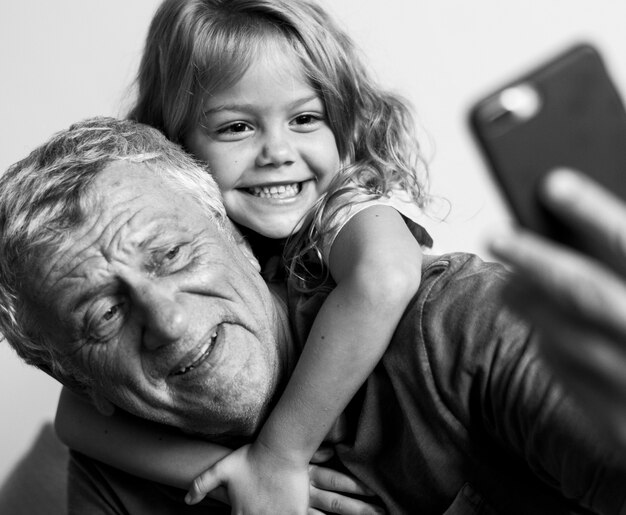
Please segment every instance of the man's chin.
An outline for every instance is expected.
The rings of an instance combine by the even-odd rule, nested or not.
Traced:
[[[196,436],[210,441],[216,443],[234,447],[242,445],[252,440],[260,430],[265,419],[269,413],[269,408],[266,404],[262,409],[257,409],[231,416],[228,421],[220,424],[221,429],[208,432],[206,428],[214,424],[207,423],[204,427],[188,428],[181,428],[184,433]]]

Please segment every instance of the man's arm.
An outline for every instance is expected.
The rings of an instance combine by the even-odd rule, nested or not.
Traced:
[[[615,459],[615,449],[599,436],[593,417],[579,407],[542,358],[537,345],[537,331],[502,306],[500,293],[508,276],[498,265],[477,264],[475,259],[469,259],[431,289],[421,313],[429,366],[441,401],[438,405],[447,408],[446,420],[453,420],[466,430],[472,446],[463,451],[475,453],[472,459],[477,464],[471,478],[497,507],[510,503],[509,497],[517,498],[518,503],[527,502],[529,510],[556,502],[555,507],[563,510],[569,502],[605,514],[619,514],[626,504],[626,472]],[[534,500],[524,493],[545,492],[545,502]],[[527,513],[514,506],[518,513]],[[464,435],[460,428],[456,434]]]
[[[622,446],[626,441],[626,205],[582,175],[564,170],[551,174],[545,185],[543,198],[546,204],[594,252],[592,257],[519,230],[506,239],[493,240],[491,247],[495,255],[515,268],[517,273],[510,285],[507,297],[512,306],[542,330],[540,350],[545,358],[591,414],[603,423]]]

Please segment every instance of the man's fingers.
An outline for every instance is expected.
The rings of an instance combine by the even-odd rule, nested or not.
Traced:
[[[626,396],[626,338],[608,334],[602,327],[592,325],[568,313],[561,311],[560,307],[551,303],[542,293],[524,283],[518,281],[515,285],[513,308],[531,322],[539,331],[538,347],[546,361],[568,390],[573,391],[587,413],[589,420],[601,420],[600,428],[608,428],[609,434],[618,445],[623,446],[626,441]]]
[[[353,477],[331,469],[314,465],[309,465],[309,477],[313,486],[322,490],[358,495],[374,495],[374,493],[361,482]]]
[[[609,264],[622,274],[626,272],[626,203],[600,186],[594,181],[583,174],[569,170],[562,169],[554,171],[547,176],[542,186],[542,198],[544,202],[562,221],[585,239],[594,243],[590,248],[597,251],[597,255],[608,260]]]
[[[311,509],[318,509],[325,513],[329,513],[345,515],[378,515],[386,513],[381,507],[370,504],[362,500],[348,497],[333,491],[327,491],[311,486],[310,491],[310,501]]]
[[[535,289],[565,312],[569,312],[574,317],[579,317],[593,324],[626,337],[626,285],[624,280],[592,258],[520,230],[510,236],[497,239],[492,242],[491,249],[495,256],[514,267],[520,277],[515,280],[525,283],[527,287]]]
[[[577,396],[583,403],[591,419],[597,418],[604,420],[606,426],[611,430],[613,438],[622,446],[626,440],[626,376],[626,343],[623,338],[616,339],[601,330],[596,330],[565,314],[554,311],[547,312],[538,307],[531,317],[542,331],[540,346],[543,355],[568,388],[576,392]]]
[[[556,370],[567,379],[571,387],[576,388],[582,386],[584,390],[598,391],[603,398],[615,398],[618,405],[626,405],[626,342],[623,337],[616,337],[607,332],[603,327],[591,325],[568,312],[562,311],[559,306],[553,305],[543,299],[540,294],[526,296],[526,301],[520,310],[541,332],[541,340],[540,349]]]
[[[195,478],[191,487],[185,498],[185,502],[188,504],[195,504],[201,501],[208,493],[221,486],[222,482],[222,478],[219,472],[218,464],[205,471]]]

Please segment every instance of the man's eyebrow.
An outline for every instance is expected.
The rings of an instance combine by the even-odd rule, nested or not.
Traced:
[[[256,105],[252,103],[229,103],[227,104],[222,104],[210,107],[203,110],[203,115],[206,116],[224,111],[239,111],[243,112],[255,110]],[[319,100],[319,96],[314,93],[313,94],[301,97],[294,100],[287,105],[290,110],[301,105],[306,104],[315,100]]]
[[[101,284],[97,284],[93,285],[86,289],[81,292],[77,298],[73,300],[71,307],[71,313],[75,313],[79,311],[83,306],[91,301],[96,298],[106,296],[111,289],[110,284],[103,281]]]

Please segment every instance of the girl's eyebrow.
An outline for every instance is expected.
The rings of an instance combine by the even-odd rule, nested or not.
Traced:
[[[226,104],[222,104],[210,107],[203,110],[203,115],[205,116],[224,111],[233,111],[246,112],[255,110],[257,104],[249,103],[230,103]],[[315,92],[310,95],[304,96],[296,99],[287,104],[287,108],[290,109],[306,104],[315,100],[320,100],[318,95]]]

